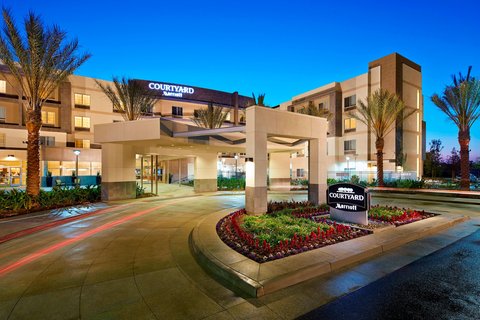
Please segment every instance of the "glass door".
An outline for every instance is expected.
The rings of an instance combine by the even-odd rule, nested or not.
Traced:
[[[22,171],[21,167],[10,167],[10,185],[13,186],[20,186],[22,181]]]

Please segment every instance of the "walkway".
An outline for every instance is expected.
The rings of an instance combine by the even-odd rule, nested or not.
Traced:
[[[361,265],[324,277],[317,278],[257,299],[247,299],[239,296],[214,280],[199,267],[189,251],[189,235],[194,225],[209,213],[230,208],[243,207],[244,198],[243,194],[208,195],[171,199],[159,199],[147,198],[140,201],[118,202],[123,205],[108,214],[95,215],[51,229],[0,244],[0,319],[68,319],[72,318],[133,319],[280,319],[290,319],[303,314],[336,298],[378,279],[386,274],[473,232],[474,223],[480,223],[474,220],[430,238],[413,243]],[[305,194],[276,194],[269,195],[275,199],[305,199]],[[461,212],[471,212],[467,205]]]

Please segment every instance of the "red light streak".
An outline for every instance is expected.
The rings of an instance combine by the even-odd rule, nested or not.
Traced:
[[[0,277],[5,275],[10,272],[18,268],[34,261],[41,257],[51,253],[67,246],[74,243],[101,232],[124,223],[128,221],[156,210],[162,208],[168,204],[164,204],[159,206],[138,212],[124,217],[110,222],[103,225],[82,233],[72,238],[62,241],[58,243],[45,248],[41,249],[18,260],[12,263],[5,265],[0,268]],[[171,201],[168,205],[172,204]]]

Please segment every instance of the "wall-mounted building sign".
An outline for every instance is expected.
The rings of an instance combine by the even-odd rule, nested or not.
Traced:
[[[367,213],[370,206],[370,201],[368,189],[354,184],[344,183],[340,183],[329,186],[327,190],[327,203],[330,207],[331,218],[338,220],[367,225],[368,221]]]
[[[169,84],[161,83],[151,82],[148,84],[148,88],[154,90],[161,90],[163,96],[179,97],[182,98],[184,94],[192,94],[195,92],[194,88],[185,86]]]
[[[206,104],[211,102],[217,105],[228,106],[233,106],[237,105],[241,108],[254,104],[252,98],[244,96],[238,95],[238,93],[231,93],[215,90],[181,84],[170,83],[137,79],[135,81],[139,83],[150,91],[151,94],[159,98],[178,101],[184,100],[198,102]]]

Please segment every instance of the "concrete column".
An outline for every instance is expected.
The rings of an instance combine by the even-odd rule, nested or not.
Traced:
[[[217,153],[210,153],[208,154],[200,154],[196,156],[194,164],[194,192],[213,192],[217,191]]]
[[[290,153],[284,152],[280,152],[278,153],[270,153],[269,164],[269,184],[270,190],[290,190]]]
[[[267,212],[267,169],[268,165],[267,152],[267,133],[261,131],[249,130],[248,120],[247,122],[246,143],[246,150],[247,158],[253,158],[253,162],[250,161],[246,161],[246,180],[245,201],[247,214],[262,214]]]
[[[325,139],[311,139],[309,142],[309,181],[308,200],[316,204],[326,203],[327,177],[327,172],[326,165],[327,161],[326,148],[326,143]]]
[[[102,146],[102,200],[111,200],[136,198],[135,153],[131,145],[108,143],[104,143]]]

